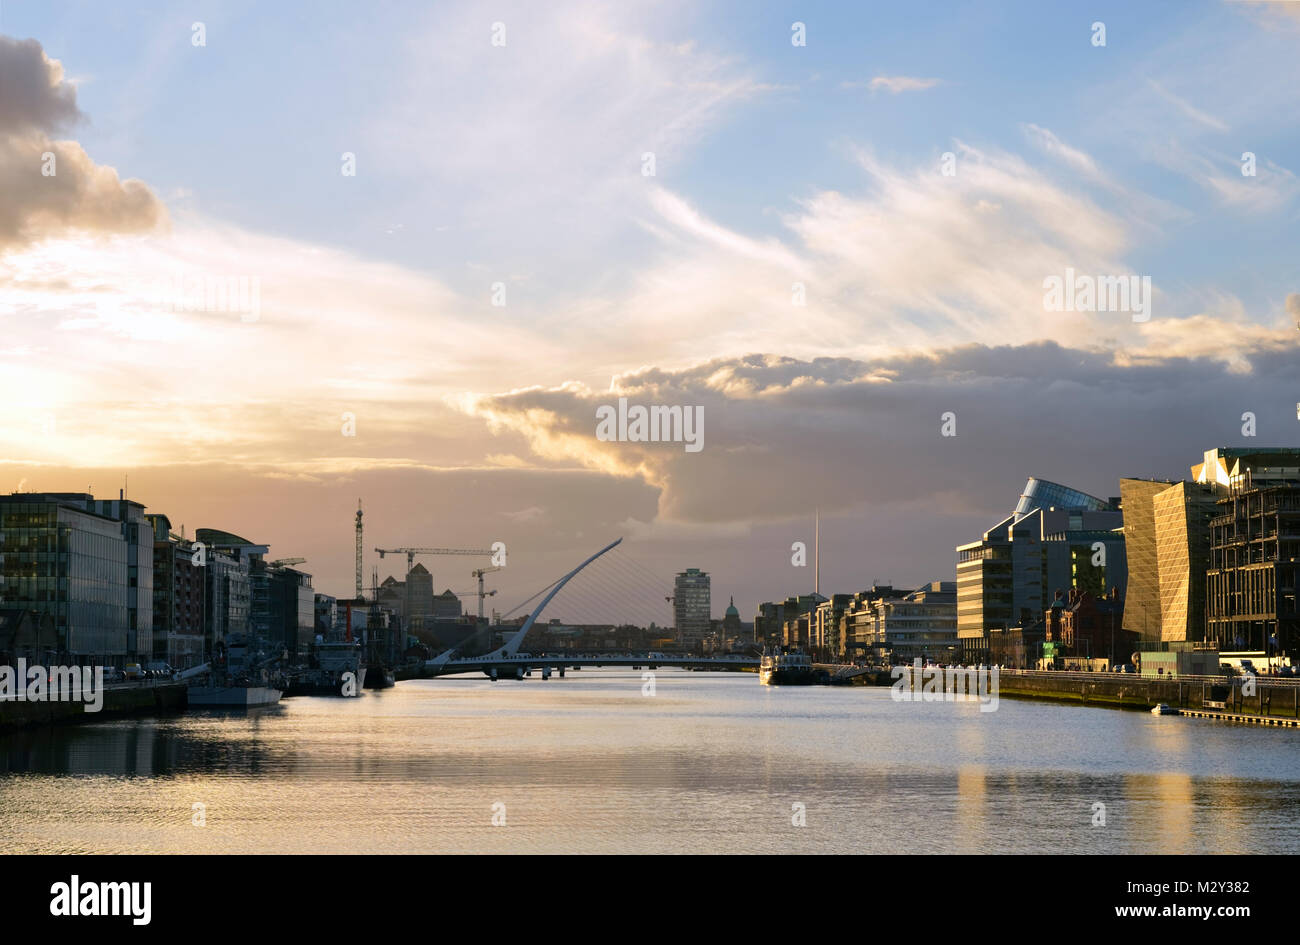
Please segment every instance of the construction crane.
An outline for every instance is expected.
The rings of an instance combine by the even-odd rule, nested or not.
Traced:
[[[355,599],[361,599],[363,595],[363,531],[361,498],[359,498],[355,521]]]
[[[478,620],[481,622],[484,618],[484,597],[496,595],[497,591],[495,590],[485,592],[484,587],[484,574],[494,572],[504,569],[500,566],[493,565],[489,567],[473,570],[472,575],[478,580],[478,588],[477,592],[478,602]]]
[[[487,549],[462,549],[415,547],[403,547],[392,549],[375,548],[381,559],[388,553],[403,553],[407,555],[408,572],[413,568],[415,556],[427,554],[438,555],[483,556],[492,556],[494,552]]]
[[[475,591],[471,590],[467,591],[454,591],[452,592],[456,597],[461,598],[469,596],[479,596],[479,619],[483,620],[483,598],[489,596],[496,596],[497,590],[495,589],[484,591]]]
[[[301,557],[289,557],[291,558],[278,559],[268,563],[268,567],[273,568],[287,567],[303,563],[308,559]]]

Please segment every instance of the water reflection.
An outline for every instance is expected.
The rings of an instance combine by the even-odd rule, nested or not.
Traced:
[[[0,841],[5,851],[348,852],[572,851],[643,852],[1296,852],[1300,801],[1300,732],[1233,727],[1120,711],[1005,700],[993,714],[958,704],[894,704],[885,689],[764,689],[752,677],[661,672],[653,699],[641,696],[639,673],[583,671],[559,685],[458,680],[417,681],[355,699],[295,699],[241,716],[210,712],[41,730],[0,738]],[[506,830],[492,826],[493,804],[505,804]],[[191,824],[193,804],[205,804],[207,827]],[[1106,826],[1094,826],[1093,804],[1106,804]],[[795,804],[804,805],[804,826],[791,816]]]

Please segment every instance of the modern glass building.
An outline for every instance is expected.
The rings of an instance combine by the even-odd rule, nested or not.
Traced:
[[[1048,508],[1105,510],[1114,508],[1113,503],[1051,481],[1030,477],[1027,482],[1014,512],[1017,518],[1027,515],[1035,510]]]
[[[1122,627],[1137,632],[1143,642],[1151,643],[1162,639],[1160,583],[1157,552],[1154,498],[1173,485],[1172,481],[1125,478],[1120,480],[1126,550],[1129,566],[1129,583],[1124,605]]]
[[[129,659],[148,658],[152,653],[153,576],[153,531],[143,514],[143,505],[125,500],[96,500],[87,493],[17,493],[0,498],[0,604],[51,615],[57,635],[60,657],[70,662],[121,664]]]
[[[1118,530],[1124,522],[1116,500],[1104,500],[1053,482],[1030,477],[1014,512],[983,535],[981,540],[957,547],[957,637],[964,661],[977,662],[988,659],[989,633],[1032,626],[1040,620],[1055,591],[1078,587],[1091,590],[1103,597],[1113,586],[1122,598],[1127,586],[1127,564],[1123,534]]]
[[[1206,485],[1188,482],[1179,482],[1158,493],[1153,500],[1158,580],[1160,599],[1160,640],[1165,641],[1200,641],[1205,636],[1205,610],[1206,576],[1210,560],[1210,522],[1216,513],[1216,496]]]
[[[1202,462],[1191,467],[1190,481],[1121,479],[1126,539],[1132,575],[1124,612],[1123,628],[1138,632],[1146,644],[1205,640],[1217,643],[1220,650],[1287,651],[1298,644],[1295,606],[1296,558],[1300,556],[1300,527],[1287,490],[1300,490],[1300,448],[1216,448],[1205,452]]]

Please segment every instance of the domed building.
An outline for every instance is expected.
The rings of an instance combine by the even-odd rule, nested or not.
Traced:
[[[740,633],[742,629],[741,621],[739,613],[734,604],[734,594],[730,599],[730,603],[725,612],[723,623],[724,636],[730,638]]]

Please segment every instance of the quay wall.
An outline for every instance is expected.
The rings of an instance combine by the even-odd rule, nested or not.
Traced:
[[[1300,718],[1300,684],[1278,682],[1262,676],[1256,679],[1254,692],[1246,695],[1238,677],[1231,686],[1224,677],[1194,677],[1160,679],[1124,674],[1102,674],[1001,670],[998,681],[999,697],[1042,699],[1147,710],[1161,702],[1176,708],[1210,709],[1232,713],[1273,717]],[[893,680],[881,673],[873,678],[876,685],[891,685]]]
[[[104,689],[103,704],[100,712],[87,712],[85,703],[78,701],[0,701],[0,732],[24,728],[58,724],[74,724],[127,715],[148,714],[163,711],[178,711],[187,707],[187,686],[183,683],[169,683],[153,686],[133,686]]]

